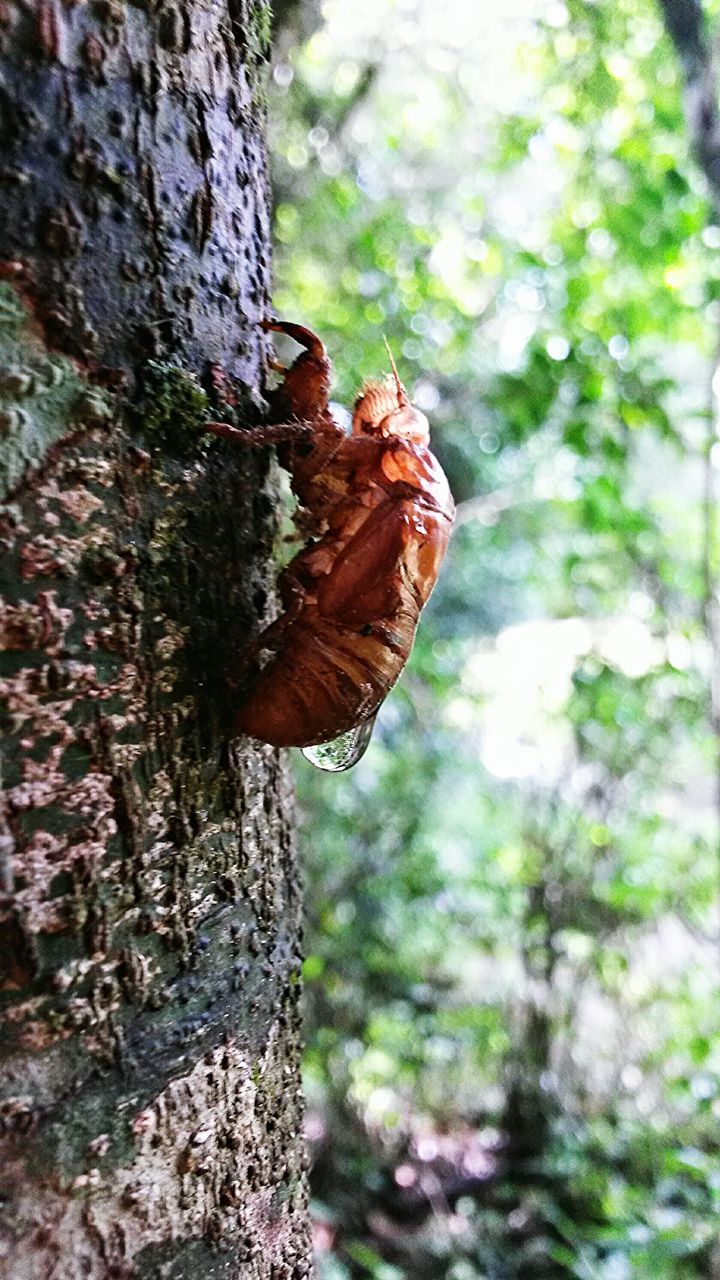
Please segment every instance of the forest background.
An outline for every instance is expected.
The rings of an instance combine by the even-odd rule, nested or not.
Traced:
[[[667,7],[687,19],[684,72],[659,10],[650,0],[510,0],[501,7],[426,0],[327,0],[311,34],[286,27],[279,44],[271,103],[278,313],[320,331],[335,362],[337,401],[349,405],[362,377],[386,368],[385,333],[416,403],[431,417],[434,444],[458,500],[457,532],[405,676],[384,707],[367,757],[347,776],[326,776],[298,762],[308,914],[306,1083],[319,1274],[322,1280],[523,1280],[527,1277],[673,1280],[720,1276],[720,1043],[717,1036],[720,879],[718,719],[711,686],[718,663],[716,485],[718,451],[713,382],[720,331],[720,225],[710,184],[716,88],[697,135],[697,83],[708,82],[713,15],[687,3]]]

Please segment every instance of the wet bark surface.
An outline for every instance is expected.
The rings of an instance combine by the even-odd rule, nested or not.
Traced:
[[[3,2],[0,17],[0,464],[7,497],[2,518],[4,765],[0,850],[0,971],[4,1001],[0,1034],[1,1213],[0,1270],[12,1280],[111,1276],[242,1277],[248,1280],[299,1280],[308,1273],[298,1022],[300,901],[293,840],[292,792],[281,756],[233,735],[233,671],[239,648],[273,606],[274,466],[265,452],[244,452],[202,437],[195,424],[207,412],[255,420],[262,407],[264,341],[256,322],[269,308],[268,203],[263,144],[263,68],[268,17],[262,5],[230,0],[167,4]]]
[[[132,4],[117,0],[65,5],[58,0],[4,1],[0,10],[3,68],[0,84],[0,149],[3,252],[8,258],[31,250],[42,318],[53,344],[84,360],[116,367],[169,350],[197,364],[214,359],[253,382],[262,338],[247,322],[261,317],[267,297],[269,236],[262,132],[258,128],[258,97],[269,17],[262,0],[214,0]]]

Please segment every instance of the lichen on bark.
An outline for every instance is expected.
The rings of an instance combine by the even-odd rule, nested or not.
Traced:
[[[233,736],[233,677],[238,651],[273,603],[274,469],[269,457],[206,443],[193,426],[216,395],[219,364],[240,405],[262,406],[264,341],[256,322],[269,306],[268,216],[259,86],[264,48],[262,7],[231,0],[184,4],[71,6],[6,3],[0,30],[0,141],[3,280],[0,289],[0,459],[9,493],[2,518],[2,693],[5,705],[0,894],[2,1209],[0,1270],[12,1280],[59,1277],[227,1275],[252,1280],[293,1280],[309,1274],[299,1064],[300,907],[290,782],[279,753]]]
[[[4,499],[29,469],[40,464],[51,445],[67,433],[67,422],[102,421],[111,416],[110,403],[101,390],[80,377],[71,359],[49,351],[34,331],[25,307],[11,285],[0,282],[0,498]]]

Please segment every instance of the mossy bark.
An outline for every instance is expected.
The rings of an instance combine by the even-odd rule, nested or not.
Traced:
[[[298,1062],[299,917],[291,787],[279,753],[233,736],[233,671],[239,647],[272,607],[275,478],[269,457],[207,442],[194,426],[207,410],[256,417],[262,407],[264,340],[256,322],[268,309],[269,257],[262,98],[267,12],[256,0],[187,0],[182,4],[0,2],[0,468],[4,485],[2,618],[5,763],[0,839],[0,965],[4,1004],[1,1031],[0,1272],[10,1280],[118,1276],[241,1277],[245,1280],[296,1280],[309,1274]]]

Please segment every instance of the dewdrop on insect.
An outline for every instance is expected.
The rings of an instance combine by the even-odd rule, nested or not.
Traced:
[[[346,771],[358,763],[365,753],[371,739],[377,715],[374,715],[351,730],[330,741],[302,748],[302,755],[311,763],[321,770],[332,772]]]

